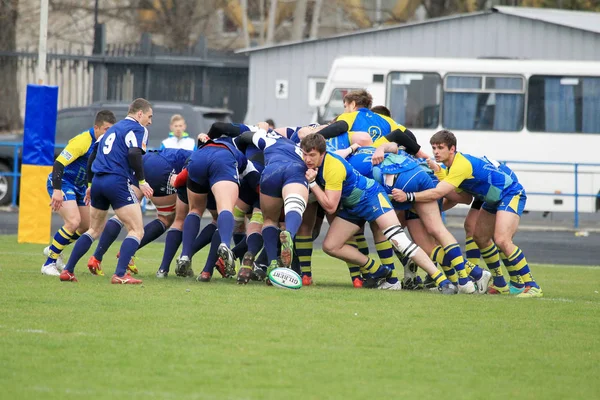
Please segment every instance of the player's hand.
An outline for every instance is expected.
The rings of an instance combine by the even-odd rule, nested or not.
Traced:
[[[318,169],[307,169],[306,174],[305,172],[305,177],[309,183],[314,181],[316,178],[318,171]]]
[[[59,211],[59,210],[62,206],[64,198],[63,197],[62,191],[54,189],[53,192],[50,205],[52,209],[52,211]]]
[[[378,147],[374,153],[372,157],[372,163],[373,165],[377,165],[383,162],[385,155],[384,148],[382,147]]]
[[[264,122],[259,122],[255,125],[260,129],[264,129],[262,130],[268,131],[269,129],[269,124],[263,121]]]
[[[205,133],[200,133],[199,135],[198,133],[197,139],[203,143],[205,143],[210,140],[210,137]]]
[[[429,158],[427,160],[427,164],[430,169],[435,172],[438,172],[441,168],[435,161]]]
[[[91,187],[89,187],[86,189],[86,193],[84,197],[84,202],[88,207],[91,203]]]
[[[144,196],[149,199],[151,198],[153,194],[153,190],[148,183],[143,183],[145,184],[141,184],[140,187],[139,187]]]
[[[393,189],[392,192],[392,197],[394,201],[402,203],[407,201],[407,196],[405,192],[399,189]]]

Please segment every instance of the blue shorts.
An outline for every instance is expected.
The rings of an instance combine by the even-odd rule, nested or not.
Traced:
[[[429,175],[422,168],[416,168],[411,170],[403,172],[397,175],[396,180],[393,187],[386,187],[386,191],[390,194],[394,188],[402,190],[405,192],[418,192],[437,187],[436,185]],[[413,205],[409,202],[399,203],[401,202],[392,201],[394,209],[399,211],[411,209]]]
[[[203,194],[208,193],[213,185],[221,181],[230,181],[239,184],[239,180],[237,168],[238,166],[235,157],[227,147],[218,146],[205,146],[191,154],[187,165],[188,175],[188,180],[187,187],[195,193]]]
[[[128,205],[135,204],[139,204],[138,200],[133,190],[129,179],[116,174],[96,174],[93,179],[91,189],[91,203],[92,207],[102,210],[108,210],[110,206],[115,210]]]
[[[61,188],[63,195],[63,201],[76,201],[78,206],[85,206],[84,200],[87,187],[84,185],[74,185],[73,183],[67,182],[63,178]],[[52,178],[52,173],[48,177],[47,186],[47,190],[51,199],[53,193]]]
[[[273,197],[282,198],[282,188],[289,184],[296,183],[301,184],[308,188],[308,183],[306,180],[305,176],[307,168],[304,164],[289,162],[291,163],[287,163],[273,162],[275,163],[268,164],[263,171],[260,181],[260,193]]]
[[[375,220],[384,214],[393,210],[392,206],[384,189],[382,186],[375,182],[375,184],[366,190],[361,199],[356,205],[350,206],[343,205],[336,215],[341,218],[355,224],[355,225],[362,226],[365,221],[370,222]]]
[[[143,164],[145,179],[153,190],[153,197],[162,197],[174,194],[177,190],[169,184],[171,176],[175,174],[175,170],[171,166],[168,161],[157,152],[149,152],[143,159]]]
[[[519,183],[516,188],[507,191],[498,203],[491,204],[486,202],[483,203],[482,208],[486,211],[492,214],[496,214],[498,210],[499,211],[504,211],[513,213],[521,216],[525,207],[527,197],[525,191]]]
[[[260,208],[259,191],[259,187],[258,182],[260,179],[260,175],[258,178],[246,176],[242,180],[240,184],[239,199],[253,208]],[[254,171],[250,174],[256,174]]]

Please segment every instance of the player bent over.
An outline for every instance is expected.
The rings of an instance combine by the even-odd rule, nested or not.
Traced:
[[[67,264],[60,275],[60,281],[77,281],[74,271],[77,262],[89,249],[96,238],[101,234],[105,224],[108,210],[111,206],[128,231],[128,235],[122,243],[120,251],[120,257],[114,274],[111,280],[112,284],[138,284],[143,282],[131,277],[127,272],[127,265],[135,253],[143,236],[143,218],[138,201],[130,186],[130,177],[134,173],[139,182],[140,189],[145,196],[150,198],[154,192],[145,181],[142,161],[142,157],[146,149],[148,134],[146,127],[152,123],[152,107],[148,101],[140,98],[135,100],[130,104],[127,117],[111,127],[99,141],[96,150],[90,158],[91,166],[88,170],[88,181],[91,181],[91,187],[87,190],[91,198],[90,228],[77,240]]]
[[[59,276],[63,266],[61,254],[64,248],[75,241],[89,228],[90,218],[89,206],[84,200],[87,187],[86,175],[88,159],[93,151],[95,142],[117,121],[112,111],[102,110],[96,114],[93,127],[71,139],[55,161],[52,172],[48,178],[48,192],[51,198],[51,204],[52,210],[58,212],[65,224],[57,231],[50,246],[44,248],[44,254],[47,258],[41,269],[42,274],[46,275]]]
[[[326,152],[325,139],[318,134],[311,134],[302,139],[301,146],[304,156],[304,161],[309,169],[306,175],[312,191],[327,213],[333,214],[341,207],[331,225],[323,244],[323,250],[328,254],[348,262],[358,264],[376,280],[383,280],[379,287],[387,289],[400,290],[401,286],[398,282],[394,285],[386,285],[383,279],[392,273],[389,267],[378,266],[372,259],[346,243],[359,229],[364,221],[375,221],[385,236],[397,250],[410,258],[434,279],[444,294],[456,294],[456,289],[435,266],[426,254],[405,235],[382,187],[376,182],[359,174],[348,162],[338,155]]]

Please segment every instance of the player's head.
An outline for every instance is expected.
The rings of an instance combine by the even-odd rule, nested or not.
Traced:
[[[301,142],[300,146],[303,152],[303,158],[305,163],[307,167],[313,169],[321,166],[326,152],[326,143],[324,138],[321,134],[315,133],[311,133],[304,137]]]
[[[130,104],[128,112],[128,116],[135,118],[142,126],[149,126],[152,122],[152,117],[153,115],[151,103],[145,99],[141,98],[137,98]]]
[[[373,113],[377,113],[377,114],[386,116],[391,118],[391,111],[386,107],[382,105],[372,106],[371,110]]]
[[[179,114],[175,114],[171,117],[170,122],[170,129],[174,136],[178,137],[178,138],[182,136],[183,132],[185,132],[185,131],[187,127],[185,121],[185,119]]]
[[[265,122],[268,124],[270,130],[275,129],[275,123],[273,119],[267,119]]]
[[[443,163],[447,161],[453,156],[456,151],[456,147],[457,141],[455,135],[451,131],[447,130],[442,130],[437,132],[431,137],[430,142],[435,159],[439,162]]]
[[[94,129],[95,137],[98,138],[106,133],[109,128],[116,123],[116,118],[113,112],[109,110],[101,110],[96,114],[94,122]]]
[[[364,89],[359,90],[351,91],[344,96],[344,112],[352,112],[357,110],[361,108],[366,108],[370,109],[372,105],[373,99],[371,94]]]

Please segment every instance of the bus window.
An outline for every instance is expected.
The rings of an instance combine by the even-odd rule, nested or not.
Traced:
[[[524,78],[520,76],[455,75],[449,75],[445,77],[443,112],[443,126],[448,129],[469,130],[519,131],[523,128],[524,106]]]
[[[527,126],[528,130],[536,132],[562,132],[585,133],[600,133],[600,78],[584,77],[537,76],[530,76],[529,83],[528,106],[528,119]]]
[[[433,129],[438,127],[439,123],[439,110],[441,94],[441,76],[435,73],[415,73],[393,72],[389,74],[388,83],[388,97],[387,102],[394,120],[403,125],[410,128],[428,128]]]
[[[346,94],[351,91],[356,89],[343,89],[337,88],[333,90],[333,91],[323,113],[320,117],[319,123],[327,123],[333,120],[338,116],[344,112],[344,106],[343,99]]]

